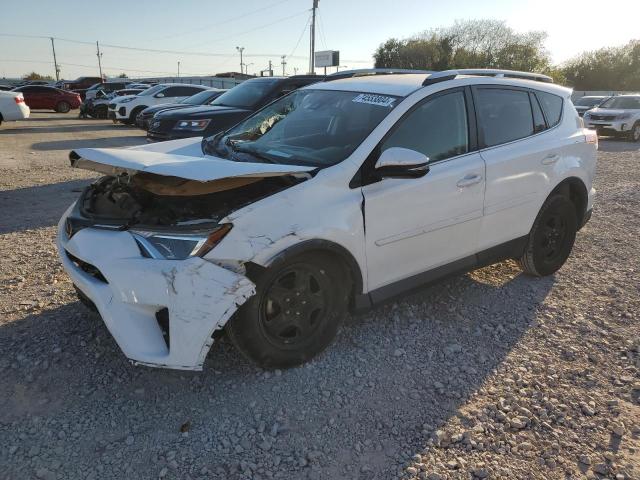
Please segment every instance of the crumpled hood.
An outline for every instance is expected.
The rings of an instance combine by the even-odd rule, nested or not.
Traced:
[[[315,169],[314,167],[260,163],[237,162],[203,154],[200,146],[202,138],[196,137],[129,148],[85,148],[72,150],[69,155],[71,167],[86,169],[110,175],[142,172],[203,182],[208,182],[228,178],[262,178],[287,175],[304,174]]]

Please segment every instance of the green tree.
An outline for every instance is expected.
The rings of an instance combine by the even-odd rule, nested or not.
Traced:
[[[28,74],[25,74],[23,77],[24,80],[42,80],[51,81],[54,79],[49,75],[43,75],[36,72],[32,72]]]
[[[124,73],[120,73],[117,77],[118,78],[128,78],[127,74],[123,72]]]
[[[414,37],[402,40],[391,39],[380,45],[374,54],[375,66],[379,68],[407,68],[433,70],[441,70],[459,68],[497,68],[541,72],[551,69],[549,54],[544,47],[546,33],[537,31],[519,33],[507,26],[505,22],[494,20],[467,20],[457,22],[449,27],[428,30]]]
[[[603,48],[595,51],[586,52],[566,62],[561,69],[569,84],[577,90],[640,90],[640,40],[633,40],[624,46]]]

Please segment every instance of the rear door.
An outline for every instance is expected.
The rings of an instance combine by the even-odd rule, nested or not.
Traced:
[[[476,109],[481,156],[486,164],[486,191],[482,227],[479,239],[479,249],[483,250],[506,242],[527,235],[547,192],[554,166],[561,158],[561,147],[547,131],[560,121],[560,113],[548,124],[545,120],[540,103],[533,90],[515,87],[483,85],[472,88]],[[563,100],[553,95],[560,100],[560,108]]]
[[[386,178],[374,181],[362,187],[364,202],[366,252],[369,287],[371,291],[387,286],[392,289],[400,286],[399,281],[423,283],[420,274],[447,264],[459,264],[460,269],[472,266],[474,258],[468,258],[476,252],[478,234],[481,223],[485,185],[484,161],[476,150],[474,116],[472,115],[470,90],[454,89],[432,95],[422,100],[399,120],[366,163],[374,164],[381,152],[392,147],[408,148],[423,153],[430,159],[429,172],[421,178]]]

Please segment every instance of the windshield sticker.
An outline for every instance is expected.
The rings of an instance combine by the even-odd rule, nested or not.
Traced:
[[[387,96],[371,94],[360,94],[351,101],[358,103],[362,103],[376,105],[384,107],[388,107],[392,106],[395,101],[395,98]]]

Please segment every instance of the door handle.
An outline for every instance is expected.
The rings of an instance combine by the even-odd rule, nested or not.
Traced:
[[[557,162],[560,158],[560,156],[556,154],[549,154],[543,159],[541,163],[544,165],[551,165]]]
[[[458,181],[456,185],[461,188],[468,187],[476,184],[481,182],[482,180],[482,176],[477,174],[469,174],[471,175],[467,175]]]

